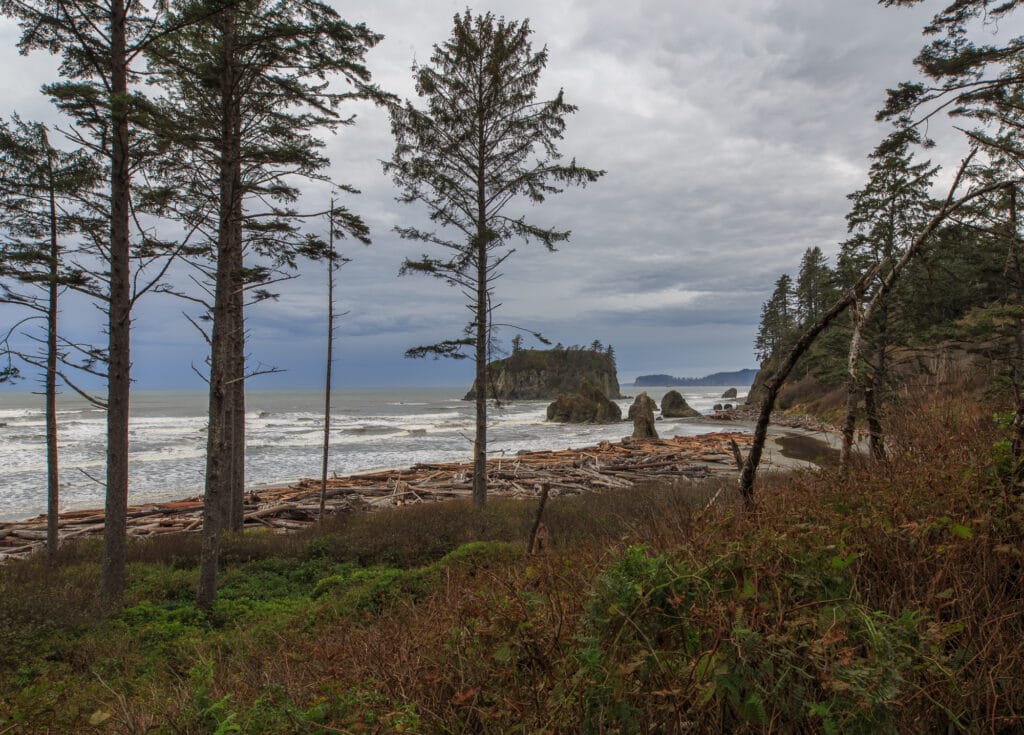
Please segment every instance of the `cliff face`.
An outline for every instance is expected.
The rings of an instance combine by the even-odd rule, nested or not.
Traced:
[[[591,382],[609,399],[621,398],[616,369],[612,358],[604,353],[587,350],[558,350],[522,350],[489,365],[490,383],[488,396],[504,400],[553,400],[561,394],[576,394],[585,380]],[[473,400],[476,396],[476,383],[465,396],[465,400]]]

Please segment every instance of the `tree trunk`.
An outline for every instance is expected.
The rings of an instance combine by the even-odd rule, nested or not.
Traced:
[[[876,382],[873,378],[871,385],[866,386],[864,394],[865,410],[869,436],[869,448],[872,458],[877,461],[884,461],[886,457],[884,442],[884,436],[880,418],[877,397]]]
[[[59,541],[59,477],[57,411],[56,401],[58,348],[57,341],[58,319],[58,283],[60,255],[58,233],[57,210],[51,151],[44,131],[44,142],[48,151],[47,183],[49,199],[50,260],[48,273],[47,346],[45,384],[46,418],[47,474],[47,552],[52,561],[57,552]]]
[[[229,306],[231,331],[229,366],[228,447],[228,460],[230,468],[226,490],[227,513],[226,517],[229,530],[241,531],[244,520],[245,465],[246,434],[245,415],[245,382],[246,378],[245,345],[244,285],[238,276]],[[231,250],[235,255],[232,267],[237,274],[242,274],[244,267],[241,225],[241,186],[239,169],[236,190],[238,194],[232,210],[237,213],[232,235],[233,243]]]
[[[487,404],[489,387],[487,377],[488,335],[487,324],[488,319],[487,288],[487,245],[485,231],[479,231],[477,239],[477,279],[475,341],[475,376],[477,388],[475,399],[476,416],[474,450],[473,493],[474,507],[481,508],[485,507],[487,492]]]
[[[234,306],[236,292],[241,290],[240,271],[237,266],[241,244],[234,235],[233,221],[239,214],[236,210],[236,193],[240,188],[239,149],[235,135],[238,107],[235,101],[234,51],[235,31],[235,14],[233,6],[229,6],[221,13],[222,61],[220,71],[221,113],[221,153],[219,167],[220,204],[211,350],[208,439],[199,584],[196,602],[201,609],[210,610],[215,599],[221,536],[230,519],[230,502],[232,451],[230,436],[233,428],[232,405],[233,386],[231,364],[238,328]]]
[[[131,298],[130,247],[130,175],[128,103],[128,62],[126,54],[126,17],[124,0],[112,0],[110,7],[111,121],[111,225],[109,251],[108,355],[107,438],[107,460],[102,595],[108,608],[119,604],[123,597],[125,581],[128,483],[129,423],[131,378],[130,338]]]
[[[480,118],[477,122],[477,189],[476,256],[475,353],[475,378],[477,387],[475,401],[476,418],[474,447],[473,502],[476,508],[481,509],[485,506],[487,493],[487,405],[489,386],[487,370],[489,340],[488,267],[489,237],[487,220],[485,168],[486,164],[486,141],[484,121]]]
[[[808,329],[804,332],[791,349],[781,367],[765,384],[766,393],[755,428],[752,445],[740,474],[739,488],[741,496],[747,509],[751,510],[754,505],[754,482],[766,439],[770,419],[779,391],[800,358],[819,336],[843,311],[860,298],[867,286],[887,261],[883,262],[865,273],[854,287],[843,296]]]
[[[847,391],[843,423],[841,429],[842,442],[840,452],[840,471],[844,476],[847,470],[853,447],[856,422],[856,411],[860,391],[859,364],[861,333],[862,326],[864,322],[859,303],[855,301],[852,305],[851,320],[853,327],[848,355],[846,383]]]
[[[872,458],[877,461],[884,461],[886,457],[880,405],[881,398],[886,382],[886,356],[888,345],[888,325],[890,305],[886,300],[881,307],[877,339],[875,364],[872,368],[869,381],[865,388],[865,411],[868,428],[869,448]]]
[[[329,226],[328,281],[328,306],[327,347],[325,375],[324,429],[321,474],[321,488],[319,508],[319,520],[323,523],[325,512],[330,442],[331,402],[334,331],[334,265],[335,261],[334,244],[334,203],[332,199],[330,211]]]

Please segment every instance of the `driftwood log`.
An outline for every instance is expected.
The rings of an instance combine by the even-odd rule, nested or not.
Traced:
[[[537,487],[549,486],[551,496],[626,489],[647,481],[671,478],[701,479],[716,474],[733,472],[733,442],[747,449],[752,436],[740,433],[718,433],[699,436],[627,441],[623,443],[604,442],[588,448],[531,452],[509,457],[492,458],[487,463],[489,496],[538,499]],[[388,470],[328,479],[323,503],[327,515],[356,511],[371,511],[410,504],[472,497],[472,465],[459,463],[423,463],[401,470]],[[321,478],[303,479],[291,486],[259,489],[245,493],[244,528],[264,528],[283,534],[315,525],[320,515]],[[135,506],[128,508],[128,534],[137,538],[172,533],[199,532],[202,522],[203,502],[201,496],[188,499]],[[25,556],[45,546],[47,517],[43,515],[28,520],[0,523],[0,560]],[[61,541],[102,534],[105,518],[102,510],[78,510],[61,513],[58,524]]]

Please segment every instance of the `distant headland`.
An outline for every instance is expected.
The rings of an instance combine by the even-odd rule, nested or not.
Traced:
[[[746,386],[752,385],[758,371],[754,369],[743,369],[738,371],[714,373],[703,377],[695,378],[681,378],[663,374],[642,375],[636,378],[633,385],[637,387],[660,386],[723,386],[727,385]]]

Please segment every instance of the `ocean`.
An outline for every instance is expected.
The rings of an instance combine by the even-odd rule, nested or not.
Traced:
[[[339,475],[437,461],[469,461],[475,417],[473,403],[461,400],[464,388],[388,388],[384,389],[335,389],[332,402],[330,471]],[[129,503],[181,499],[201,493],[203,483],[207,397],[204,392],[140,391],[132,394]],[[321,391],[252,391],[247,393],[247,488],[290,483],[302,477],[319,477],[321,463],[323,395]],[[43,397],[28,393],[0,392],[0,520],[15,520],[44,513],[46,508],[46,466]],[[62,395],[58,405],[62,511],[104,506],[105,413],[76,397]],[[604,440],[618,440],[630,433],[630,424],[568,425],[545,423],[546,401],[522,401],[489,408],[489,455],[510,456],[521,450],[560,449],[592,445]],[[715,403],[738,402],[720,398],[728,386],[678,389],[693,407],[708,414]],[[664,419],[656,425],[663,436],[702,434],[717,430],[717,426],[684,419]],[[658,401],[670,388],[622,387],[623,394],[636,396],[643,389]],[[625,415],[632,398],[618,401]],[[740,403],[747,389],[740,388]]]

